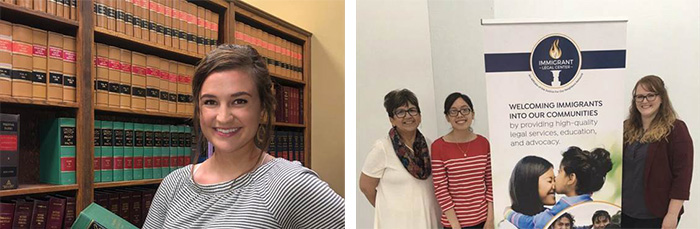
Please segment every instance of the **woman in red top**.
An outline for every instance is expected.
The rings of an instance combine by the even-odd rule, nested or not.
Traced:
[[[493,228],[493,215],[490,146],[488,140],[482,136],[474,133],[471,126],[475,116],[472,103],[467,95],[455,92],[447,97],[444,106],[444,113],[447,120],[451,125],[453,130],[446,135],[438,139],[431,145],[433,178],[436,198],[443,211],[441,222],[447,228]]]

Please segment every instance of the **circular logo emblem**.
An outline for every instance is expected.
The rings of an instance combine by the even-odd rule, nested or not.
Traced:
[[[580,78],[579,72],[581,67],[581,55],[579,47],[568,36],[561,34],[549,34],[538,41],[531,53],[530,60],[530,67],[532,71],[531,79],[537,86],[546,91],[551,92],[561,92],[567,90],[577,83]]]

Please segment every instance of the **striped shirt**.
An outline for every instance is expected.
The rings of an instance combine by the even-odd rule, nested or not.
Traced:
[[[297,162],[292,163],[286,160],[277,158],[264,164],[253,171],[233,180],[217,184],[197,185],[191,179],[191,165],[178,169],[164,178],[154,198],[143,228],[344,228],[344,199],[338,195],[310,169],[303,167]]]
[[[489,140],[478,134],[476,139],[466,143],[446,143],[443,138],[439,138],[431,145],[433,180],[436,198],[443,212],[441,219],[443,226],[450,227],[449,223],[444,212],[453,208],[461,226],[473,226],[486,221],[488,211],[487,204],[493,201],[490,150]]]

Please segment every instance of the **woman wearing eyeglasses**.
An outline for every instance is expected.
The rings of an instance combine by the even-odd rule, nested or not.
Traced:
[[[467,95],[456,92],[449,95],[445,100],[444,109],[445,117],[452,127],[452,131],[434,142],[431,147],[432,155],[433,180],[435,191],[435,195],[443,213],[441,219],[442,224],[447,228],[493,228],[493,207],[490,147],[488,140],[484,137],[474,133],[471,127],[475,115],[472,102]]]
[[[389,130],[387,136],[377,140],[365,160],[359,182],[360,189],[371,204],[375,207],[374,218],[374,228],[438,228],[439,210],[434,195],[432,182],[430,156],[428,145],[430,141],[425,138],[418,129],[421,119],[420,108],[415,94],[406,89],[390,91],[384,98],[384,104],[392,126]]]
[[[693,144],[686,125],[683,121],[679,120],[672,106],[666,89],[663,80],[657,76],[651,75],[642,78],[636,83],[628,117],[624,124],[623,174],[622,195],[622,228],[676,228],[683,210],[683,202],[689,199],[693,161]]]

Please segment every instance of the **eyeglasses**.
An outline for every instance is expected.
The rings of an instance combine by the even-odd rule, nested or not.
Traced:
[[[654,93],[649,93],[651,94],[643,95],[637,95],[632,97],[634,97],[636,102],[642,102],[646,99],[649,102],[655,101],[656,97],[657,99],[658,94]]]
[[[403,118],[406,117],[406,114],[410,114],[412,116],[416,116],[420,114],[417,108],[411,108],[407,110],[401,109],[394,111],[395,116],[399,118]]]
[[[471,114],[472,111],[471,108],[470,108],[466,107],[468,108],[458,109],[460,110],[452,109],[448,111],[449,116],[453,117],[457,117],[460,113],[465,116]]]

